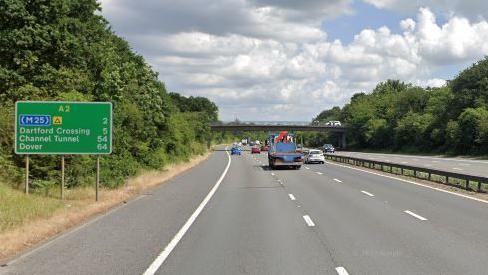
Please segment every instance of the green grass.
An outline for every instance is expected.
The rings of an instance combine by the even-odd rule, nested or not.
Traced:
[[[43,218],[51,216],[58,208],[63,207],[63,203],[56,199],[33,194],[27,195],[17,190],[15,190],[5,184],[0,182],[0,233],[21,225],[28,221],[38,218]]]

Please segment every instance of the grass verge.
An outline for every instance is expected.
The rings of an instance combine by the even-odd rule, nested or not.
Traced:
[[[160,184],[195,166],[210,156],[210,152],[202,156],[198,156],[185,163],[170,165],[161,171],[146,171],[135,177],[128,179],[125,185],[117,189],[105,189],[101,190],[99,203],[94,201],[95,193],[93,188],[84,187],[66,191],[66,199],[63,201],[34,194],[26,195],[19,191],[15,190],[0,182],[0,261],[4,261],[35,245],[39,244],[62,232],[80,224],[97,215],[104,213],[114,207],[138,195],[145,190]]]

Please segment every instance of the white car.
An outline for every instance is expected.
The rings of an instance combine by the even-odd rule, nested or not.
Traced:
[[[319,163],[324,164],[325,162],[325,158],[323,152],[320,150],[312,149],[308,151],[305,156],[305,163]]]
[[[326,124],[326,126],[339,127],[341,127],[342,126],[340,121],[328,121]]]

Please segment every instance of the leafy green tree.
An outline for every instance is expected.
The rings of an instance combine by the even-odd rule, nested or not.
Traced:
[[[95,0],[0,0],[0,79],[0,152],[0,167],[13,167],[15,173],[0,173],[11,181],[19,181],[14,175],[22,171],[23,160],[14,154],[12,136],[14,103],[19,100],[109,101],[114,104],[114,150],[112,155],[102,158],[104,184],[114,188],[142,168],[159,168],[168,162],[185,160],[193,154],[203,153],[210,138],[209,122],[217,119],[218,109],[214,103],[203,97],[183,97],[176,94],[168,94],[163,83],[158,80],[158,76],[141,56],[134,53],[127,42],[114,34],[106,20],[101,16],[99,3]],[[59,164],[55,156],[32,156],[32,172],[35,186],[50,186],[50,182],[57,182]],[[93,170],[85,167],[93,167],[93,159],[79,156],[67,158],[67,180],[70,187],[93,182]]]
[[[341,119],[341,108],[337,106],[336,106],[331,109],[322,111],[322,112],[313,119],[313,121],[322,122],[332,121],[336,121]]]
[[[488,105],[488,57],[485,57],[484,59],[474,64],[469,68],[461,72],[455,79],[450,82],[450,86],[454,94],[453,103],[451,107],[451,113],[453,117],[456,117],[463,112],[464,108],[474,108]]]
[[[463,112],[459,117],[458,122],[460,134],[460,138],[459,143],[457,147],[459,153],[463,153],[464,154],[473,152],[477,152],[481,150],[486,150],[486,121],[488,121],[488,110],[484,107],[480,107],[476,108],[466,108]]]

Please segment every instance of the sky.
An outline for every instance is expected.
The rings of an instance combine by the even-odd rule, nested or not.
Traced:
[[[127,40],[135,51],[146,59],[166,85],[167,90],[189,96],[204,96],[215,102],[219,108],[219,119],[225,121],[237,119],[248,121],[309,121],[323,110],[347,104],[352,95],[359,92],[369,92],[380,82],[389,79],[398,79],[415,85],[437,87],[456,76],[459,71],[488,55],[488,0],[240,0],[101,0],[102,13],[108,20],[115,33]]]

